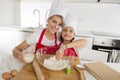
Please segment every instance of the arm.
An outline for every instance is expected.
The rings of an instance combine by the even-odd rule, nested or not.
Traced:
[[[66,46],[66,48],[73,48],[80,47],[84,47],[87,43],[88,42],[84,39],[79,39],[77,40],[76,40],[65,45],[63,45],[63,47]]]
[[[13,49],[13,55],[20,60],[20,61],[25,62],[23,56],[22,50],[25,49],[30,46],[26,41],[23,41],[22,43],[17,46]]]
[[[87,44],[87,41],[84,39],[80,39],[76,40],[67,44],[61,46],[59,50],[57,51],[56,52],[56,58],[59,59],[62,57],[64,52],[63,51],[68,48],[72,48],[83,47]]]

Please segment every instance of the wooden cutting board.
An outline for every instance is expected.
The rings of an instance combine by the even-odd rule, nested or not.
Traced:
[[[67,75],[66,73],[66,69],[60,70],[50,70],[44,67],[41,63],[42,62],[39,62],[39,66],[46,80],[81,80],[80,75],[80,73],[79,72],[75,70],[73,66],[71,68],[71,74]],[[53,64],[53,66],[54,66],[54,65]]]
[[[70,75],[67,75],[66,73],[66,69],[56,71],[47,69],[41,64],[41,61],[38,61],[39,65],[40,68],[42,72],[45,77],[45,80],[81,80],[80,75],[80,74],[76,69],[75,71],[74,66],[72,66],[72,70]],[[18,72],[16,76],[15,76],[13,80],[37,80],[37,77],[35,73],[33,68],[32,63],[29,63],[25,65],[20,71],[21,72]],[[73,65],[79,64],[79,58],[75,58]]]
[[[120,80],[120,73],[114,70],[108,66],[103,63],[99,62],[95,62],[97,63],[90,63],[84,64],[84,65],[86,69],[87,70],[95,77],[99,80]]]
[[[23,66],[23,67],[16,75],[12,80],[37,80],[37,78],[34,71],[32,64],[33,63],[27,63],[27,64]]]

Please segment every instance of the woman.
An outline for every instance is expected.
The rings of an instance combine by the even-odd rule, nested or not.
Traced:
[[[19,45],[14,48],[13,51],[14,56],[20,59],[22,59],[23,56],[22,51],[22,50],[27,48],[28,47],[32,44],[36,44],[35,53],[39,48],[46,47],[51,47],[49,48],[53,47],[57,47],[61,44],[58,45],[57,41],[58,43],[57,36],[60,34],[56,33],[59,29],[59,28],[63,26],[63,23],[62,16],[58,15],[53,15],[55,16],[51,16],[48,20],[48,25],[45,29],[41,30],[39,30],[39,29],[35,31],[36,32],[31,35]],[[53,50],[48,49],[51,51]]]
[[[24,58],[23,57],[23,52],[22,54],[23,49],[29,48],[28,47],[32,44],[36,44],[35,51],[35,52],[40,48],[46,47],[47,49],[47,53],[51,54],[58,49],[61,43],[58,39],[59,35],[60,35],[58,31],[58,30],[64,26],[64,18],[67,12],[67,8],[66,10],[65,6],[63,6],[64,3],[60,0],[55,0],[52,5],[52,6],[49,16],[50,14],[50,16],[47,21],[48,23],[46,28],[42,30],[37,29],[36,31],[25,40],[20,44],[13,49],[13,55],[19,59],[23,62],[25,62]],[[55,4],[59,4],[60,5],[55,5]],[[64,11],[64,12],[61,11],[65,10]],[[65,8],[62,8],[63,7]],[[60,10],[61,9],[63,10]]]
[[[68,15],[65,19],[65,26],[62,30],[61,35],[61,40],[63,43],[61,47],[57,52],[56,50],[56,58],[59,59],[64,55],[67,56],[77,56],[78,58],[78,54],[80,49],[81,48],[86,45],[87,41],[85,39],[81,39],[75,40],[74,36],[75,38],[75,34],[77,27],[77,21],[76,16],[70,15]]]

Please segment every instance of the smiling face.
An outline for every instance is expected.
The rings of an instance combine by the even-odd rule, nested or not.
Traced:
[[[62,25],[64,25],[62,16],[58,15],[55,15],[51,17],[48,19],[48,27],[47,27],[51,33],[55,33],[56,32],[61,28],[64,26]]]
[[[65,41],[70,41],[74,38],[75,34],[75,33],[72,27],[66,26],[68,27],[63,28],[62,31],[62,35],[63,41],[67,40]]]

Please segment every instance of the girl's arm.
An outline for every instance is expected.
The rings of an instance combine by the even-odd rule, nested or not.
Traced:
[[[87,40],[83,39],[77,39],[79,40],[74,40],[74,41],[67,44],[63,45],[63,47],[66,46],[66,48],[72,48],[79,47],[83,47],[87,44]]]
[[[63,51],[68,48],[71,48],[84,47],[87,43],[88,42],[84,39],[79,39],[77,40],[76,40],[67,44],[62,45],[59,50],[56,51],[56,58],[59,59],[62,57],[64,52]]]

